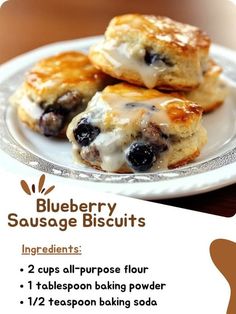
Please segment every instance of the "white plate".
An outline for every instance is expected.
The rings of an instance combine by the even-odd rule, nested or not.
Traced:
[[[219,46],[213,45],[211,52],[212,56],[225,68],[225,78],[230,86],[230,94],[223,107],[203,117],[203,123],[208,132],[209,140],[200,157],[190,165],[173,170],[162,171],[158,173],[126,174],[127,175],[105,173],[93,170],[82,165],[77,165],[72,162],[71,153],[71,146],[66,140],[57,140],[43,137],[28,130],[25,126],[18,122],[15,110],[8,103],[8,98],[22,81],[24,73],[39,59],[59,52],[73,49],[87,51],[88,47],[97,41],[100,37],[93,37],[83,39],[57,43],[40,48],[16,58],[0,67],[0,131],[1,135],[0,146],[7,153],[24,164],[41,171],[67,178],[72,178],[81,182],[85,186],[99,190],[146,199],[159,199],[196,194],[208,191],[231,184],[236,182],[236,61],[236,53],[228,49]]]

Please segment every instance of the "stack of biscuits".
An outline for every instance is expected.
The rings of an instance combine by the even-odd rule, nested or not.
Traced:
[[[182,166],[194,160],[199,154],[207,139],[206,131],[201,124],[203,112],[211,111],[223,103],[228,90],[220,77],[222,69],[209,57],[210,39],[205,33],[193,26],[180,23],[166,17],[132,14],[112,18],[105,33],[104,39],[91,48],[88,56],[78,52],[67,52],[42,60],[27,74],[25,82],[13,96],[12,101],[17,107],[19,118],[33,129],[47,136],[62,136],[66,133],[72,144],[74,159],[96,169],[117,173],[150,172]]]

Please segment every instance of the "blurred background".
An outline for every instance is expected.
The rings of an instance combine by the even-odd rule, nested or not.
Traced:
[[[5,2],[0,0],[0,64],[17,55],[46,44],[54,42],[101,34],[103,33],[109,21],[113,16],[133,12],[160,15],[166,15],[179,21],[196,25],[205,30],[215,42],[236,50],[236,0],[135,0],[131,1],[125,0],[30,0],[10,0]]]

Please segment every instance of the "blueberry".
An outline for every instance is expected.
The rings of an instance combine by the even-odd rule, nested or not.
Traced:
[[[130,109],[139,108],[144,108],[150,111],[158,111],[158,109],[153,105],[148,104],[144,103],[138,103],[132,102],[130,103],[126,103],[125,106]]]
[[[155,53],[156,54],[152,53],[148,52],[150,51],[146,51],[144,58],[144,59],[146,63],[146,64],[151,65],[161,60],[160,55]]]
[[[93,142],[100,132],[100,129],[97,127],[92,125],[88,120],[84,118],[85,119],[81,119],[74,130],[73,129],[74,136],[77,142],[82,146],[87,146],[91,143]]]
[[[168,66],[173,66],[173,63],[165,56],[161,54],[156,53],[148,51],[147,49],[144,57],[144,59],[147,65],[153,65],[158,62],[162,61],[164,63]]]
[[[126,157],[127,157],[128,162],[133,169],[137,171],[146,171],[150,169],[153,165],[156,159],[155,152],[154,154],[153,146],[147,143],[139,142],[134,142],[129,148],[129,150]]]
[[[61,108],[51,105],[46,108],[40,118],[39,123],[40,132],[46,136],[58,136],[61,131],[64,127],[66,122],[66,118],[67,112]]]
[[[140,103],[130,102],[132,103],[127,103],[124,105],[128,108],[135,108],[140,106]]]

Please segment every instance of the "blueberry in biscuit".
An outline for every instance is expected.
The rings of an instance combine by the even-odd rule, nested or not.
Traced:
[[[207,139],[206,130],[201,126],[202,108],[196,104],[181,97],[163,93],[153,89],[147,89],[124,83],[120,83],[112,86],[108,86],[101,92],[97,92],[88,105],[86,110],[74,117],[67,129],[67,136],[71,143],[75,160],[86,164],[94,168],[109,172],[119,173],[148,172],[181,166],[195,159],[199,154]]]
[[[153,165],[156,159],[156,155],[153,148],[151,144],[143,142],[135,142],[130,145],[126,156],[127,160],[127,163],[136,171],[146,171],[150,169]]]
[[[204,72],[207,66],[210,39],[206,34],[196,27],[178,22],[166,17],[136,14],[126,14],[112,19],[106,30],[104,40],[94,46],[90,50],[89,57],[93,64],[98,68],[114,77],[134,84],[151,88],[155,87],[168,90],[190,90],[197,87],[202,81]]]
[[[86,146],[88,146],[97,136],[100,132],[100,130],[99,128],[92,125],[91,125],[87,119],[81,119],[79,123],[77,125],[76,129],[73,130],[74,136],[76,140],[79,144],[81,147]]]
[[[25,80],[21,87],[17,90],[10,100],[17,108],[18,115],[19,119],[32,129],[45,135],[54,137],[61,136],[65,136],[66,128],[68,124],[74,116],[85,109],[88,102],[96,92],[104,88],[110,80],[108,76],[95,68],[90,62],[86,55],[77,51],[68,51],[39,61],[26,75]]]

